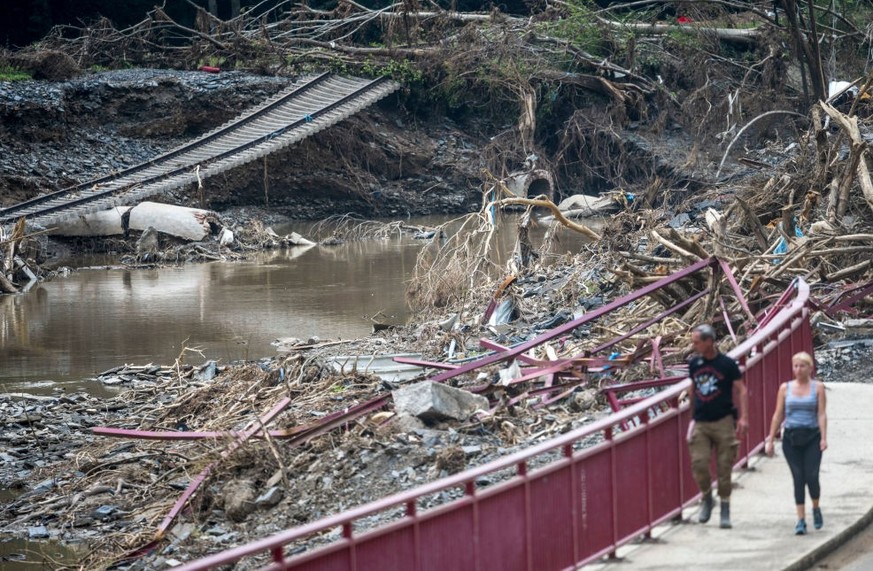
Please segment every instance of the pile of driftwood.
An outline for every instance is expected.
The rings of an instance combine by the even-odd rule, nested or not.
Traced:
[[[755,314],[768,307],[799,276],[812,285],[815,308],[822,310],[818,319],[830,320],[853,305],[863,308],[873,304],[873,188],[868,165],[873,106],[869,93],[873,78],[861,79],[856,97],[841,110],[824,101],[812,108],[811,128],[798,141],[790,158],[777,157],[782,162],[765,177],[753,176],[732,184],[714,185],[683,203],[647,209],[631,204],[607,224],[602,237],[585,226],[565,220],[555,205],[543,196],[535,199],[504,196],[498,182],[487,187],[482,209],[422,252],[408,293],[411,303],[422,311],[457,311],[467,323],[482,323],[481,313],[491,300],[513,297],[515,314],[522,322],[525,315],[542,316],[547,307],[581,311],[572,301],[644,287],[681,268],[713,256],[725,261],[736,281],[736,288],[727,280],[715,285],[721,299],[706,295],[657,327],[642,331],[624,342],[627,351],[642,339],[661,334],[677,341],[676,349],[686,341],[681,333],[697,323],[714,320],[736,339],[757,322]],[[510,206],[545,207],[559,214],[554,227],[583,233],[591,241],[584,251],[558,270],[545,268],[527,239],[528,214],[520,219],[516,250],[507,262],[494,256],[495,218],[490,214],[494,208]],[[712,285],[699,277],[692,276],[650,294],[648,301],[612,313],[589,340],[563,343],[565,357],[597,345],[600,335],[627,331]],[[548,298],[533,297],[530,279],[559,282]],[[675,225],[675,212],[694,212],[694,204],[706,201],[714,205]],[[444,347],[422,347],[425,353],[439,354]],[[516,325],[515,334],[524,338],[523,324]],[[558,272],[565,276],[545,278]]]
[[[819,295],[824,296],[872,279],[870,254],[873,249],[873,190],[868,163],[870,152],[868,140],[873,132],[873,123],[869,120],[873,107],[869,92],[873,78],[867,78],[850,108],[844,113],[825,101],[812,108],[812,126],[799,142],[797,152],[760,186],[753,183],[733,189],[733,196],[723,201],[729,206],[721,212],[712,209],[707,211],[704,231],[693,236],[671,229],[650,231],[651,238],[671,253],[672,261],[662,257],[650,261],[664,264],[692,262],[710,255],[717,255],[731,263],[740,285],[752,299],[785,289],[793,278],[798,276],[815,285]],[[627,258],[640,257],[628,253]]]

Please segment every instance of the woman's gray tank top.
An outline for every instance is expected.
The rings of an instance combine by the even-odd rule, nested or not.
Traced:
[[[792,387],[795,381],[789,381],[787,387],[785,403],[785,428],[798,428],[803,427],[814,428],[818,427],[817,402],[817,398],[816,381],[810,380],[810,394],[804,397],[800,397],[792,395]]]

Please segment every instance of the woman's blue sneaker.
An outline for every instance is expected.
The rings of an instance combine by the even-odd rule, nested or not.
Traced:
[[[817,530],[823,528],[823,518],[822,513],[820,508],[814,508],[813,511],[814,526]]]
[[[807,527],[806,523],[804,519],[799,519],[795,527],[795,535],[805,535],[807,532]]]

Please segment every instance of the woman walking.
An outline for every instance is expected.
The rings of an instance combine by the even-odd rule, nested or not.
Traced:
[[[798,522],[795,527],[795,534],[800,535],[806,534],[807,528],[805,517],[805,493],[808,488],[813,507],[813,521],[815,529],[823,527],[823,518],[819,504],[820,494],[819,471],[823,452],[827,447],[827,437],[826,395],[823,384],[813,379],[813,359],[807,352],[799,352],[792,357],[792,368],[794,379],[781,385],[778,393],[776,409],[772,419],[770,432],[765,444],[765,453],[772,457],[774,453],[774,439],[784,419],[783,451],[792,474]]]

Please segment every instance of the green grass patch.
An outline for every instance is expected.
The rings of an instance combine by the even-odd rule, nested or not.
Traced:
[[[20,81],[32,79],[32,75],[28,72],[24,71],[17,67],[13,66],[0,66],[0,81]]]

